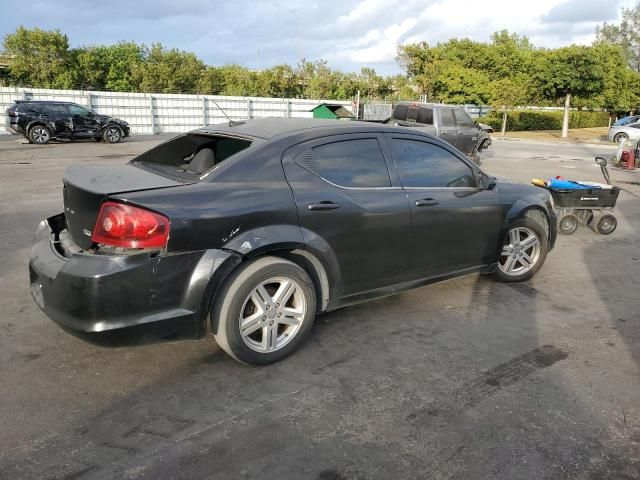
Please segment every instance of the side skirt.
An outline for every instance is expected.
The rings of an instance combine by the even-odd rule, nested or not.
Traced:
[[[330,311],[336,309],[361,303],[375,299],[386,297],[431,284],[475,273],[489,274],[495,271],[497,264],[488,264],[455,271],[444,275],[435,276],[401,283],[351,295],[329,302],[326,311]]]

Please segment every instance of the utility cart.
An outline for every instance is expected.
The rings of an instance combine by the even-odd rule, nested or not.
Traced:
[[[558,219],[558,232],[568,236],[574,233],[580,225],[587,226],[597,233],[604,235],[610,235],[617,227],[617,219],[613,213],[620,191],[618,187],[612,186],[607,166],[607,160],[601,157],[596,157],[595,161],[600,165],[601,170],[609,188],[597,187],[591,188],[567,189],[548,187],[553,198]]]

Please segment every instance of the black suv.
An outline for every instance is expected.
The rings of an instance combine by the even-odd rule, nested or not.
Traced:
[[[71,140],[92,138],[110,143],[117,143],[129,135],[130,129],[128,123],[122,120],[99,114],[83,106],[70,102],[48,101],[18,100],[7,109],[6,128],[9,133],[24,136],[32,143],[39,144],[46,144],[53,138],[62,138]]]

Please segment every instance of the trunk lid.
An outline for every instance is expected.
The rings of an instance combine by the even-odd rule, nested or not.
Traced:
[[[130,165],[80,165],[70,167],[65,171],[63,185],[64,210],[67,228],[74,242],[83,249],[87,249],[92,246],[91,235],[102,203],[109,195],[137,191],[181,186],[188,182],[170,179]]]

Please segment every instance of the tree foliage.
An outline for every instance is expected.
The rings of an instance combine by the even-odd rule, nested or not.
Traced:
[[[634,8],[622,8],[622,21],[618,24],[610,24],[605,22],[602,26],[596,29],[596,37],[599,42],[611,44],[620,47],[625,58],[628,63],[635,71],[640,72],[640,4],[637,4]]]

